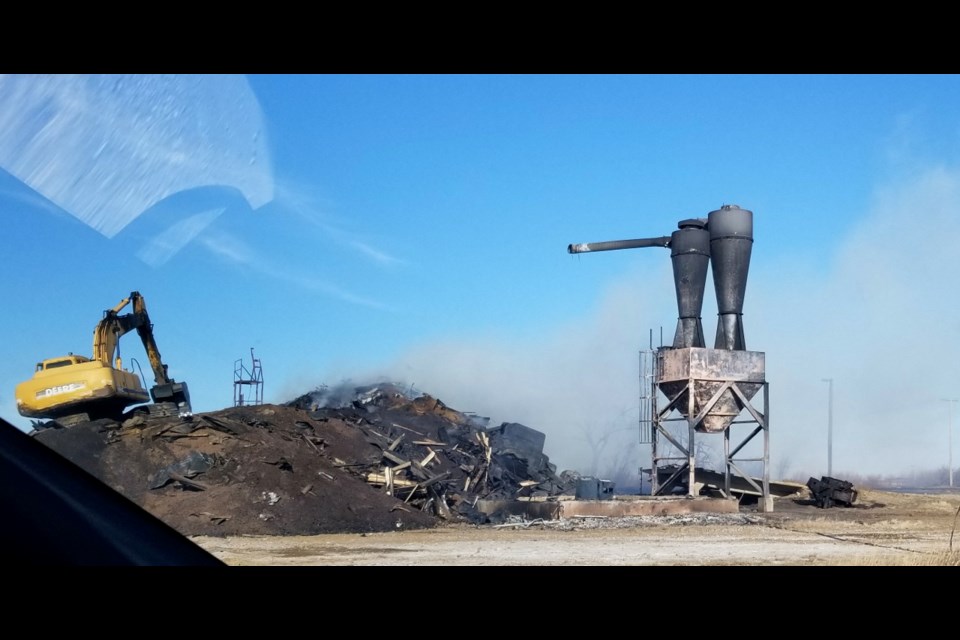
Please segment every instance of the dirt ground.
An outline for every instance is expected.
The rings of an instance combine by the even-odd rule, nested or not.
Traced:
[[[280,406],[265,405],[204,414],[189,424],[181,424],[175,418],[122,427],[118,424],[85,423],[66,429],[47,429],[35,437],[185,535],[292,535],[310,533],[389,530],[399,518],[408,528],[432,526],[437,518],[415,510],[398,511],[395,498],[369,488],[345,463],[375,462],[381,451],[367,442],[364,432],[336,417],[323,423],[310,420],[302,411]],[[322,436],[314,436],[313,423]]]
[[[960,533],[954,538],[960,493],[914,494],[862,490],[855,506],[820,509],[801,497],[775,499],[774,510],[765,514],[744,507],[740,513],[573,519],[550,521],[516,521],[495,525],[458,524],[425,530],[403,530],[371,533],[298,536],[194,537],[197,543],[231,566],[322,566],[345,565],[390,566],[573,566],[684,565],[710,566],[737,565],[856,566],[861,565],[960,566]]]

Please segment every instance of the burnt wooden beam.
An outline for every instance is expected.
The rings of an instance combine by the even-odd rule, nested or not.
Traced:
[[[382,451],[382,457],[398,465],[403,464],[408,462],[408,461],[388,451]]]
[[[180,483],[188,487],[202,491],[206,491],[209,487],[203,484],[189,479],[179,474],[172,472],[168,472],[170,479]]]
[[[207,512],[201,512],[197,513],[191,513],[190,515],[194,517],[198,517],[205,516],[211,521],[218,525],[221,524],[230,519],[230,516],[221,516],[217,515]]]
[[[318,454],[321,453],[320,450],[315,443],[313,443],[311,439],[306,435],[308,434],[302,434],[302,437]]]
[[[395,423],[391,423],[391,426],[409,431],[426,438],[426,434],[424,434],[411,428]]]
[[[412,462],[410,470],[413,476],[420,480],[424,481],[430,478],[431,476],[418,462]]]
[[[443,496],[437,490],[435,486],[430,486],[428,489],[432,496],[434,508],[436,515],[444,519],[448,519],[451,514],[450,510]]]
[[[416,483],[411,489],[408,494],[404,502],[405,503],[409,502],[410,500],[413,496],[420,488],[420,487],[419,483]]]
[[[369,484],[386,486],[387,481],[385,473],[371,472],[366,475],[365,479]],[[404,488],[416,486],[416,482],[399,478],[393,478],[393,484],[395,488]]]
[[[448,471],[431,477],[424,481],[420,483],[422,487],[429,487],[435,484],[448,478],[452,474]]]

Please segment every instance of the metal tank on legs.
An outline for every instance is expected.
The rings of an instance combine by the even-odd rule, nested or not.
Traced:
[[[743,324],[743,309],[753,243],[753,213],[736,205],[724,205],[704,217],[681,220],[671,236],[630,240],[568,245],[568,253],[577,253],[657,246],[670,248],[678,310],[678,321],[672,347],[662,346],[644,360],[652,363],[650,375],[640,374],[650,384],[649,407],[641,409],[641,416],[648,416],[646,427],[650,440],[640,439],[652,447],[654,493],[667,489],[684,474],[688,476],[687,489],[692,494],[696,485],[695,439],[697,433],[724,434],[725,495],[731,498],[731,473],[738,470],[760,495],[762,510],[771,510],[768,469],[769,453],[768,386],[765,376],[765,353],[747,350]],[[718,309],[717,330],[713,348],[706,348],[701,317],[707,270],[711,265]],[[658,487],[657,463],[667,458],[659,457],[656,441],[662,436],[681,452],[685,461],[669,479]],[[688,426],[687,444],[679,443],[665,427],[673,412],[679,413]],[[762,458],[734,458],[760,432],[764,436]],[[730,436],[731,426],[740,423],[753,423],[757,427],[738,445],[731,450]],[[745,461],[763,462],[763,477],[758,484],[736,465]],[[763,407],[755,407],[751,401],[763,388]],[[658,392],[668,399],[664,407],[658,407]],[[749,415],[743,420],[736,420],[746,410]]]

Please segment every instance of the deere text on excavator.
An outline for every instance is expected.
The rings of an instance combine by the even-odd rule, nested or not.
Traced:
[[[175,381],[167,375],[167,365],[162,362],[144,300],[138,291],[134,291],[111,309],[104,311],[104,316],[94,329],[93,358],[72,354],[38,362],[32,378],[17,385],[16,400],[19,413],[26,417],[53,420],[62,426],[69,426],[84,421],[104,418],[119,419],[128,407],[153,400],[154,404],[146,407],[150,413],[160,415],[178,415],[183,419],[191,419],[192,413],[187,383]],[[119,341],[122,336],[135,329],[139,335],[146,351],[155,379],[155,384],[148,393],[137,374],[131,370],[124,370],[119,353]],[[132,312],[121,315],[121,311],[132,302]]]

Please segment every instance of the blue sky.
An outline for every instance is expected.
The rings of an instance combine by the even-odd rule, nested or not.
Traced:
[[[136,289],[145,296],[161,353],[175,379],[188,382],[197,412],[231,405],[234,361],[254,350],[263,363],[266,402],[285,402],[321,384],[391,380],[408,383],[458,409],[531,426],[547,433],[546,453],[561,467],[590,472],[590,439],[615,431],[606,456],[649,467],[649,451],[637,444],[638,350],[648,346],[650,331],[670,342],[677,317],[668,250],[642,249],[576,256],[565,253],[569,243],[669,235],[680,219],[702,216],[726,203],[754,211],[754,247],[743,314],[748,349],[765,351],[771,391],[771,455],[775,475],[826,473],[826,386],[822,378],[834,378],[834,473],[897,473],[946,465],[948,405],[940,399],[960,397],[960,318],[955,274],[960,257],[960,77],[932,75],[548,75],[476,75],[22,76],[0,77],[0,249],[5,258],[0,325],[7,337],[0,374],[0,415],[25,430],[30,422],[16,413],[13,390],[41,358],[92,351],[92,331],[102,312]],[[121,340],[121,354],[147,364],[141,345],[134,334]],[[702,318],[708,338],[716,329],[716,311],[709,285]]]

